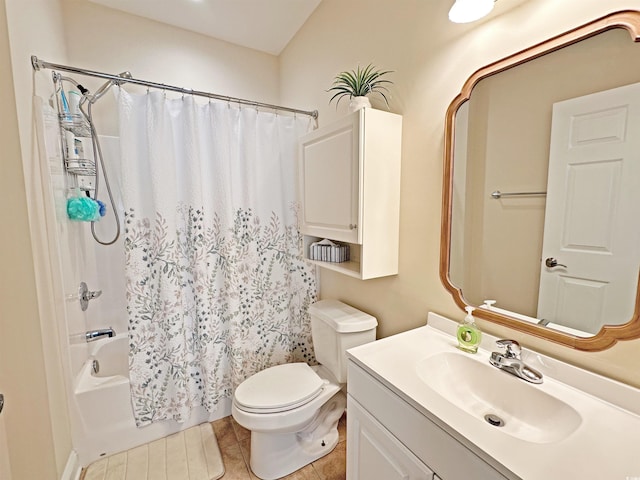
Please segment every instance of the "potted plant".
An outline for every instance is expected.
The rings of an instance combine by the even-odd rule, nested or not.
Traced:
[[[362,69],[359,65],[355,70],[342,72],[336,75],[332,87],[327,90],[329,92],[336,92],[331,98],[329,103],[337,98],[337,106],[343,97],[348,97],[351,101],[349,107],[352,112],[371,105],[367,95],[374,93],[378,93],[389,107],[388,100],[384,92],[388,90],[384,84],[393,84],[393,82],[380,78],[392,71],[380,71],[370,64],[366,67]]]

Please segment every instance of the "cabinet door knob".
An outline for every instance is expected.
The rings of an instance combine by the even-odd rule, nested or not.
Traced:
[[[356,229],[357,227],[357,225],[355,224],[349,224],[349,229],[352,230]]]

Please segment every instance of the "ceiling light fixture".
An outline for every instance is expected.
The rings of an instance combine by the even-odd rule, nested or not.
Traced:
[[[469,23],[480,19],[489,14],[492,10],[494,6],[495,0],[456,0],[449,12],[449,20],[455,23]]]

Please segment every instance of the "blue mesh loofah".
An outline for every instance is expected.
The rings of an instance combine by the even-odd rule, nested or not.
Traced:
[[[106,215],[106,206],[102,201],[98,200],[96,200],[97,203],[99,207],[99,214],[102,218],[103,217]]]
[[[67,214],[70,219],[76,221],[97,221],[100,217],[100,207],[98,203],[89,197],[75,197],[67,199]]]

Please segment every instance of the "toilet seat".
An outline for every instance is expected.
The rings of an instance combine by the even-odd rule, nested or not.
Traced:
[[[251,413],[275,413],[295,409],[309,402],[318,396],[327,382],[318,376],[316,372],[305,363],[291,363],[271,367],[255,374],[240,384],[237,388],[234,395],[234,403],[238,409]]]

